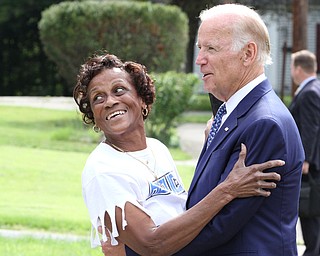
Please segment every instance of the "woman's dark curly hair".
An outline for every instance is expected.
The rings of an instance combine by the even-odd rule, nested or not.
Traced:
[[[97,75],[101,72],[106,69],[119,68],[123,70],[128,73],[135,88],[139,97],[141,97],[144,102],[147,105],[148,113],[150,113],[152,105],[155,100],[155,89],[153,81],[147,72],[146,67],[138,63],[130,61],[123,62],[116,56],[111,54],[107,54],[99,55],[96,54],[88,59],[85,64],[81,65],[77,78],[77,82],[74,88],[73,97],[79,107],[79,110],[83,113],[82,117],[83,121],[87,124],[95,124],[94,118],[89,99],[87,92],[88,86],[91,80]],[[144,116],[144,120],[146,119],[148,115]]]

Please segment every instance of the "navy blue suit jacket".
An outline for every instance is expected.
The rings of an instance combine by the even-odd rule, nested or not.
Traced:
[[[300,187],[301,170],[304,157],[304,153],[298,130],[291,114],[272,89],[271,85],[266,79],[256,87],[242,100],[220,128],[213,141],[207,150],[205,144],[202,150],[190,188],[187,204],[188,209],[197,203],[215,187],[227,177],[238,158],[241,143],[246,144],[248,151],[246,161],[247,165],[263,162],[272,159],[281,159],[286,162],[285,166],[276,168],[268,171],[276,171],[282,176],[281,180],[268,198],[262,197],[255,197],[235,199],[221,210],[192,242],[175,255],[218,255],[283,256],[297,255],[296,238],[296,224],[298,216],[298,199]]]

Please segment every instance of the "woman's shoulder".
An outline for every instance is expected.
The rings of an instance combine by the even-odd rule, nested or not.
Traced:
[[[99,155],[104,154],[104,153],[107,149],[107,144],[106,144],[102,142],[100,142],[93,150],[89,155],[88,160],[91,160],[89,159],[99,157]]]
[[[168,147],[159,140],[155,138],[147,137],[147,145],[153,147],[160,147],[168,149],[166,148]]]
[[[110,165],[114,162],[117,157],[115,156],[114,152],[110,146],[102,142],[96,146],[96,147],[89,155],[86,161],[84,170],[85,169],[87,169],[87,167],[91,167],[88,169],[90,169],[94,166],[104,165],[106,164]]]

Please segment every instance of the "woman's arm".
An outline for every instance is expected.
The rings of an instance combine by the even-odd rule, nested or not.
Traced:
[[[262,189],[272,189],[276,187],[275,182],[267,182],[263,180],[280,180],[280,176],[276,173],[262,173],[263,170],[274,167],[284,165],[284,162],[280,160],[269,161],[261,164],[256,164],[245,168],[246,147],[243,145],[237,162],[226,180],[213,189],[206,197],[193,207],[182,214],[157,227],[152,220],[147,214],[130,203],[126,203],[124,211],[127,225],[123,231],[122,226],[122,210],[116,207],[116,220],[119,233],[119,241],[125,244],[141,255],[170,255],[181,249],[196,237],[202,229],[224,206],[237,197],[260,196],[269,196],[271,192]],[[111,224],[109,216],[106,214],[105,219],[105,223],[108,229],[111,230]]]

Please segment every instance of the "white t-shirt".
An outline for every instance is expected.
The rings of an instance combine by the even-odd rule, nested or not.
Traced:
[[[88,158],[83,171],[82,178],[82,188],[84,200],[89,212],[92,229],[91,243],[93,248],[100,245],[100,238],[97,230],[98,226],[105,226],[104,221],[105,211],[109,214],[112,226],[111,242],[114,246],[117,242],[114,238],[118,237],[119,233],[117,229],[115,217],[115,207],[117,206],[123,210],[126,202],[129,202],[135,205],[151,217],[155,224],[159,225],[176,216],[185,211],[185,207],[187,195],[170,153],[166,146],[156,139],[147,138],[147,148],[143,150],[127,153],[118,151],[105,143],[100,143]],[[126,223],[124,210],[122,214],[123,230],[126,225]],[[103,228],[102,240],[106,242],[107,238]]]

